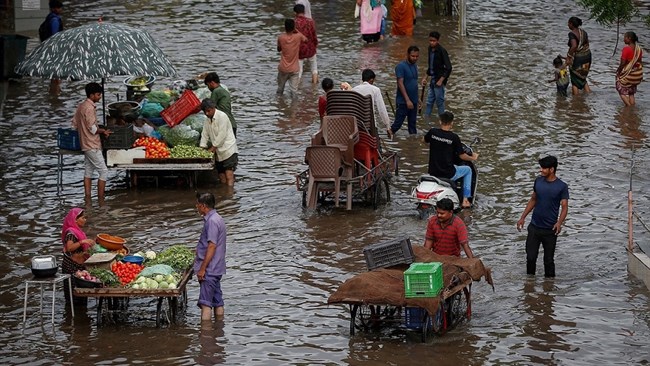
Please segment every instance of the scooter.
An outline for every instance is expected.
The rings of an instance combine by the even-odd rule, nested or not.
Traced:
[[[427,218],[434,212],[437,201],[444,198],[449,198],[454,203],[454,211],[459,211],[461,207],[460,203],[463,197],[463,177],[453,182],[450,179],[437,177],[426,174],[421,176],[417,181],[417,185],[412,191],[411,198],[417,206],[416,208],[421,219]],[[478,179],[478,171],[473,161],[461,161],[460,164],[469,166],[472,171],[472,177],[470,202],[473,206],[476,194]],[[463,149],[466,154],[471,156],[473,153],[472,146],[480,142],[480,138],[476,136],[470,145],[463,144]]]

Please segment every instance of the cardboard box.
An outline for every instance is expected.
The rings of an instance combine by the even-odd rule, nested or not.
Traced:
[[[133,164],[133,159],[141,159],[145,158],[145,147],[136,147],[138,148],[126,149],[115,149],[107,150],[107,166],[113,166],[117,164]]]

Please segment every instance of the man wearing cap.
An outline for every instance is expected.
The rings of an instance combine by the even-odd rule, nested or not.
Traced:
[[[556,176],[556,172],[558,164],[557,158],[553,156],[547,156],[539,160],[540,170],[540,176],[536,178],[533,187],[533,192],[517,224],[517,228],[520,232],[524,225],[526,216],[533,210],[532,219],[527,229],[528,233],[526,241],[527,269],[527,275],[536,275],[536,264],[540,243],[544,248],[544,265],[545,277],[555,277],[555,270],[554,255],[557,239],[568,212],[568,202],[569,196],[568,185]]]

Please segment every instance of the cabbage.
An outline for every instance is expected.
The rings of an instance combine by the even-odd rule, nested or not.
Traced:
[[[211,96],[211,92],[208,87],[202,87],[196,90],[193,90],[198,99],[202,101],[203,99],[210,98]]]
[[[158,103],[164,108],[168,107],[170,103],[171,98],[169,94],[164,92],[165,91],[159,91],[155,90],[150,92],[146,95],[147,102],[150,103]]]
[[[202,132],[204,124],[208,119],[206,115],[202,112],[198,112],[200,113],[193,114],[189,116],[182,121],[182,124],[188,125],[189,126],[195,131],[199,132],[199,134]]]
[[[140,277],[147,277],[158,274],[165,275],[165,276],[173,273],[174,269],[170,266],[165,264],[157,264],[150,266],[146,266],[139,274]]]
[[[200,141],[201,135],[200,133],[194,130],[189,126],[185,124],[180,124],[173,127],[168,132],[164,133],[159,129],[164,139],[168,145],[172,146],[185,145],[194,146],[198,146]]]

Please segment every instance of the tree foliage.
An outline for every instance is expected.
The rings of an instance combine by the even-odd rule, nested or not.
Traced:
[[[610,27],[616,24],[616,34],[620,34],[620,27],[628,22],[639,13],[638,9],[632,0],[577,0],[577,3],[589,10],[591,17],[599,24]],[[615,47],[614,52],[615,54],[618,45],[618,38]]]

